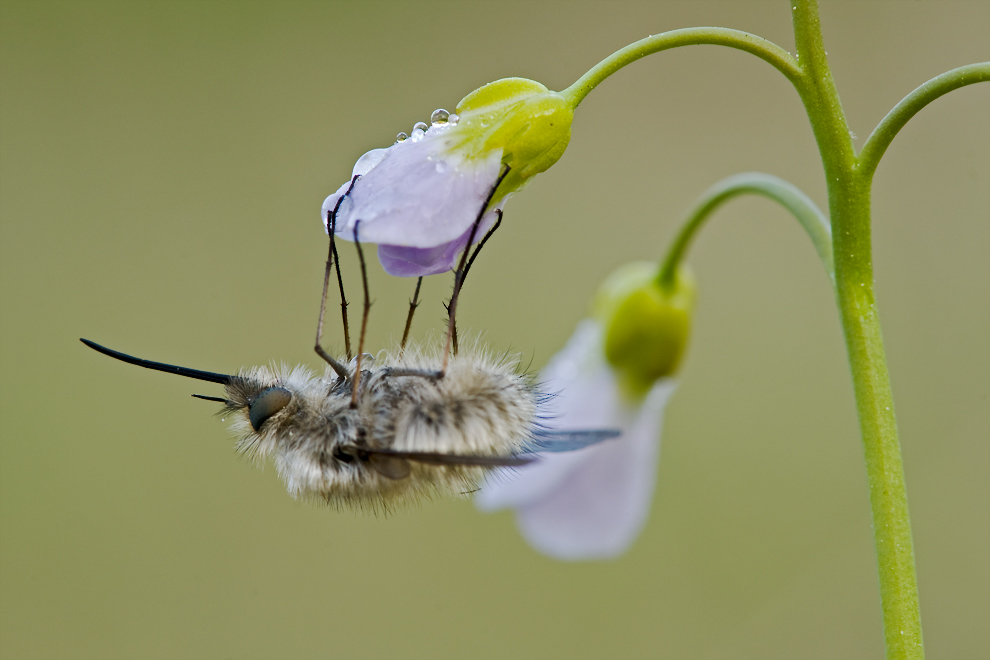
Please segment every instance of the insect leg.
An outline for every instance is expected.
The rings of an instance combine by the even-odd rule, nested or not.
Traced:
[[[511,170],[510,166],[506,165],[505,169],[498,178],[493,186],[479,212],[476,220],[472,226],[466,246],[455,274],[453,291],[448,306],[448,330],[441,371],[446,372],[452,344],[456,336],[455,318],[457,301],[463,281],[464,273],[469,251],[485,213],[498,187]],[[455,344],[454,344],[454,353],[458,352]]]
[[[404,350],[409,334],[414,313],[419,304],[418,299],[423,278],[421,275],[417,281],[413,298],[410,302],[410,305],[404,331],[399,349],[400,354]]]
[[[466,264],[462,278],[462,286],[470,269],[481,250],[489,239],[500,226],[502,221],[503,213],[501,209],[496,209],[497,219],[495,223],[488,231],[478,245]]]
[[[496,209],[497,219],[495,223],[484,236],[467,262],[460,280],[460,285],[463,289],[463,284],[470,269],[484,245],[498,228],[502,220],[502,209]],[[452,341],[453,353],[456,355],[458,351],[458,341],[456,324],[454,324],[452,334]]]
[[[349,380],[349,374],[345,366],[328,354],[322,347],[322,338],[329,281],[332,265],[334,261],[335,249],[332,232],[334,211],[329,211],[328,218],[331,229],[330,247],[326,264],[322,295],[315,347],[315,352],[331,366],[338,376],[346,381]],[[345,337],[347,327],[345,322]]]
[[[366,330],[371,304],[369,297],[369,292],[366,268],[363,252],[359,239],[359,229],[360,221],[356,221],[354,228],[354,241],[358,254],[362,278],[364,298],[363,313],[356,364],[353,379],[352,397],[350,407],[356,409],[359,397],[359,389],[361,374],[361,366]]]
[[[341,308],[343,329],[345,345],[345,353],[348,360],[352,358],[347,311],[348,304],[345,295],[342,280],[339,257],[335,242],[335,225],[337,212],[344,199],[348,196],[361,175],[355,175],[352,179],[350,185],[344,195],[339,198],[333,212],[332,221],[332,230],[330,233],[330,244],[336,264],[336,272],[339,290],[341,298]]]
[[[349,374],[345,366],[326,353],[322,346],[322,337],[331,266],[333,262],[336,266],[337,277],[341,300],[341,305],[346,356],[349,361],[351,357],[349,330],[349,326],[346,313],[347,305],[343,287],[338,255],[335,243],[335,237],[336,215],[343,201],[350,192],[360,176],[356,174],[352,179],[347,191],[337,201],[333,209],[328,214],[329,250],[325,273],[315,348],[316,353],[328,363],[343,380],[349,380]]]

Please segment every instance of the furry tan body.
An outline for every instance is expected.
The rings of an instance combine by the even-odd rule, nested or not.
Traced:
[[[380,354],[377,359],[363,361],[356,408],[352,406],[351,382],[340,379],[328,368],[321,378],[303,367],[257,368],[243,370],[225,387],[228,400],[223,415],[235,414],[234,431],[239,434],[238,450],[259,458],[272,458],[291,496],[323,500],[334,507],[379,510],[432,494],[468,492],[478,487],[489,466],[436,464],[374,452],[411,452],[496,458],[510,457],[524,451],[534,436],[540,396],[530,379],[517,373],[517,360],[492,355],[476,346],[452,358],[442,379],[388,375],[388,368],[436,370],[440,363],[439,351],[408,349],[401,355]],[[248,418],[251,405],[273,387],[291,392],[291,400],[255,428]]]

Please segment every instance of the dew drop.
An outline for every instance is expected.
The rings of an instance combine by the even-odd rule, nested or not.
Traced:
[[[220,421],[225,422],[225,419],[227,418],[224,417],[220,419],[222,420]]]
[[[414,125],[409,137],[410,141],[415,143],[420,141],[425,137],[428,126],[423,122],[418,122]]]
[[[404,132],[399,132],[396,137],[396,141],[394,142],[399,143],[405,141],[408,137],[408,135]]]
[[[434,111],[431,115],[431,122],[433,126],[443,125],[447,124],[450,116],[450,113],[444,109],[441,108]]]
[[[456,125],[459,121],[459,116],[456,114],[450,114],[448,118],[448,122],[453,125]]]

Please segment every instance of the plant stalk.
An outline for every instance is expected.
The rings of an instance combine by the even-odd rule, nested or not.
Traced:
[[[861,174],[842,108],[826,58],[816,0],[795,0],[792,9],[798,61],[805,74],[797,87],[806,108],[822,158],[827,184],[832,233],[836,297],[849,359],[866,464],[874,532],[887,660],[919,660],[924,657],[916,574],[903,464],[879,317],[874,294],[871,235],[871,177]]]

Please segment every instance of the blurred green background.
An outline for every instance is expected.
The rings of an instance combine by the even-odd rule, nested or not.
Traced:
[[[677,395],[668,409],[655,503],[646,531],[625,557],[607,563],[558,563],[536,554],[519,538],[510,514],[483,515],[468,501],[435,501],[385,519],[331,511],[289,499],[274,474],[236,456],[212,405],[188,397],[217,388],[121,365],[81,346],[80,336],[147,358],[221,372],[274,360],[318,365],[312,347],[326,245],[318,214],[322,199],[347,178],[355,158],[488,81],[518,74],[560,90],[612,51],[651,33],[701,24],[750,30],[793,50],[786,2],[4,2],[0,7],[0,282],[2,286],[0,407],[0,656],[15,658],[876,658],[883,651],[864,465],[841,337],[828,283],[798,225],[762,198],[733,201],[705,230],[689,258],[700,283],[694,336]],[[786,177],[825,207],[820,161],[796,94],[775,70],[752,56],[712,46],[667,52],[632,65],[602,85],[580,106],[566,156],[508,205],[505,223],[474,269],[459,310],[462,327],[484,332],[492,347],[519,351],[539,369],[566,340],[602,277],[626,260],[658,258],[682,213],[702,190],[727,174],[756,169]],[[905,456],[927,646],[931,658],[987,658],[990,649],[990,84],[958,90],[921,112],[894,141],[877,173],[874,205],[876,276]],[[823,0],[822,17],[831,63],[858,146],[891,106],[920,83],[952,67],[988,59],[989,2],[833,2]],[[389,280],[374,264],[370,347],[383,347],[400,332],[413,281]],[[421,338],[440,330],[449,277],[429,278],[414,332]],[[343,251],[353,295],[358,291],[353,251]]]

